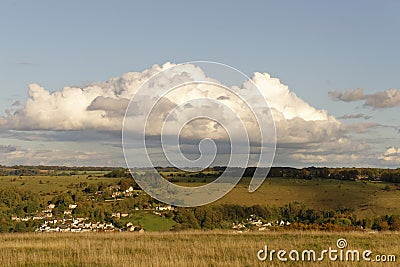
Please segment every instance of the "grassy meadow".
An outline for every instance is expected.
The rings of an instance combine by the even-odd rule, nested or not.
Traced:
[[[277,260],[261,262],[257,259],[257,252],[266,245],[271,249],[299,250],[314,249],[318,254],[322,249],[336,248],[337,238],[345,238],[349,245],[348,249],[372,250],[374,254],[395,254],[398,262],[400,257],[400,232],[349,232],[277,231],[235,233],[231,231],[193,231],[173,232],[169,231],[175,223],[172,219],[163,218],[145,210],[134,212],[128,220],[135,224],[144,225],[146,230],[145,234],[131,233],[89,233],[85,234],[63,233],[52,233],[0,234],[0,266],[155,266],[369,266],[399,266],[395,263],[373,263],[361,262],[352,264],[345,262],[333,262],[325,261],[321,263],[290,262],[282,263]],[[333,210],[343,207],[354,209],[354,213],[361,216],[392,214],[400,214],[400,187],[393,183],[362,181],[347,181],[315,178],[311,180],[288,178],[268,178],[255,193],[248,193],[249,179],[244,179],[227,195],[211,205],[224,203],[248,206],[256,204],[279,207],[295,201],[304,203],[308,208],[319,210]],[[120,178],[105,178],[102,173],[91,173],[87,172],[74,175],[12,176],[0,176],[0,188],[18,188],[38,193],[45,200],[49,200],[54,196],[75,187],[81,183],[94,184],[101,182],[105,184],[117,184]],[[176,183],[186,186],[199,186],[204,184],[201,179],[188,181],[185,177]]]
[[[370,233],[350,232],[336,233],[314,232],[278,232],[234,234],[230,232],[215,231],[207,232],[171,232],[138,234],[134,233],[58,234],[8,234],[0,235],[0,261],[2,266],[147,266],[262,266],[397,266],[400,255],[400,248],[399,243],[400,233]],[[322,262],[290,262],[282,263],[277,260],[261,262],[257,259],[257,252],[266,245],[271,249],[284,249],[289,252],[292,248],[300,251],[307,249],[313,249],[319,254],[323,249],[336,248],[336,240],[344,237],[348,243],[348,249],[356,249],[361,252],[369,248],[373,253],[371,258],[378,254],[396,255],[397,264],[388,262],[380,264],[360,261],[359,263],[339,262],[331,262],[326,260]]]
[[[212,204],[235,204],[249,206],[256,204],[279,207],[295,201],[304,203],[306,207],[318,210],[334,210],[344,207],[354,209],[354,213],[362,217],[375,215],[400,214],[400,187],[392,183],[363,181],[354,181],[327,179],[314,179],[310,180],[290,178],[268,178],[257,191],[249,194],[248,189],[249,179],[244,179],[230,192],[225,196]],[[180,185],[189,186],[198,186],[203,183],[179,183]]]
[[[354,209],[354,213],[362,217],[367,216],[394,214],[400,214],[400,205],[398,205],[400,198],[400,186],[392,183],[381,182],[322,179],[315,178],[311,180],[288,178],[268,178],[256,192],[252,193],[248,192],[249,179],[244,178],[231,192],[213,204],[235,204],[249,206],[257,204],[271,206],[283,206],[291,202],[299,202],[304,203],[306,207],[318,210],[335,210],[342,207],[350,208]],[[60,193],[68,191],[71,187],[79,185],[80,183],[95,184],[102,182],[105,184],[116,184],[120,178],[105,178],[102,173],[82,174],[67,176],[0,176],[0,188],[9,188],[14,187],[38,193],[44,200],[49,200],[54,196]],[[183,179],[177,184],[185,186],[200,186],[205,184],[202,182],[183,182],[187,179]]]
[[[95,184],[102,182],[106,184],[118,182],[119,179],[102,177],[104,175],[96,174],[81,174],[69,176],[70,175],[56,176],[46,176],[48,175],[40,176],[0,176],[0,188],[16,188],[37,193],[45,200],[50,200],[54,196],[60,193],[68,191],[71,188],[80,184],[80,183]]]
[[[157,232],[168,231],[172,229],[172,227],[177,223],[171,219],[170,219],[156,215],[153,212],[149,211],[136,211],[130,218],[126,218],[125,221],[126,223],[129,222],[133,223],[135,225],[141,225],[145,227],[146,231],[152,231]]]

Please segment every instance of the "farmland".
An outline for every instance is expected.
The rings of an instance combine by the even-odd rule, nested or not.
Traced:
[[[249,193],[247,189],[250,179],[244,178],[233,190],[224,197],[213,204],[236,204],[249,206],[253,205],[282,206],[292,202],[300,202],[311,208],[318,210],[327,210],[336,209],[344,207],[353,209],[356,214],[360,216],[366,216],[392,214],[400,214],[400,207],[398,204],[400,197],[400,186],[392,183],[367,181],[355,181],[315,178],[311,180],[291,178],[268,178],[258,190],[253,193]],[[83,183],[90,185],[96,185],[103,182],[106,185],[116,184],[121,180],[117,178],[108,178],[99,173],[93,174],[88,174],[53,176],[0,176],[0,188],[17,188],[40,194],[42,201],[48,201],[55,196],[78,186]],[[186,186],[199,186],[204,185],[203,179],[192,179],[190,183],[183,179],[176,184]]]
[[[102,177],[104,175],[98,176],[88,174],[82,175],[71,175],[49,176],[46,175],[42,176],[0,176],[0,188],[17,188],[28,191],[32,192],[37,193],[42,197],[42,200],[50,200],[54,196],[61,193],[69,190],[69,189],[82,183],[87,183],[87,185],[96,184],[100,182],[108,184],[113,184],[119,181],[116,179]]]
[[[38,195],[41,209],[51,202],[57,204],[53,217],[66,218],[62,211],[69,208],[67,204],[76,203],[78,207],[71,216],[84,215],[93,221],[111,222],[125,232],[57,233],[6,233],[7,226],[2,228],[4,233],[0,235],[0,262],[5,266],[188,266],[281,266],[277,260],[261,262],[257,259],[257,252],[266,245],[272,249],[313,249],[318,251],[335,245],[338,238],[346,238],[350,249],[372,250],[374,255],[388,253],[400,258],[398,223],[400,190],[398,184],[380,181],[327,179],[321,178],[304,179],[289,177],[269,177],[255,193],[248,193],[249,178],[245,178],[227,195],[209,206],[192,209],[178,209],[163,212],[155,208],[161,204],[147,196],[144,192],[136,189],[124,197],[124,190],[135,183],[121,171],[121,177],[114,177],[107,172],[97,171],[72,171],[64,170],[49,174],[0,176],[0,188],[11,191],[16,189]],[[234,223],[246,222],[246,218],[258,209],[262,213],[268,212],[262,223],[278,219],[291,220],[292,225],[285,227],[273,226],[262,231],[249,225],[244,231],[233,230],[231,214],[236,217],[244,211],[243,218]],[[200,186],[213,179],[215,172],[199,173],[188,177],[178,172],[163,171],[165,177],[174,177],[177,184],[185,186]],[[34,229],[30,222],[10,222],[8,231]],[[312,219],[313,215],[321,216],[316,223],[299,217],[309,212]],[[366,217],[371,219],[368,228],[360,228],[359,219]],[[125,227],[129,223],[146,231],[128,232]],[[315,231],[319,226],[330,225],[334,231]],[[329,262],[325,259],[324,266],[343,266],[343,262]],[[12,206],[7,208],[8,215],[3,218],[3,226],[10,218]],[[338,211],[334,218],[326,218],[326,211]],[[128,217],[113,217],[116,212],[127,212]],[[120,198],[110,198],[113,192],[123,194]],[[371,263],[360,261],[357,266],[371,266]],[[289,261],[285,265],[298,267],[299,263]],[[308,263],[307,266],[320,266],[320,263]],[[386,263],[382,266],[396,266],[396,263]],[[395,215],[374,220],[377,216]],[[297,205],[286,206],[290,203],[300,203],[305,206]],[[261,210],[254,205],[268,208]],[[117,187],[118,191],[106,191]],[[98,194],[101,187],[104,193]],[[304,232],[297,229],[309,229]]]
[[[282,206],[288,203],[297,201],[303,203],[308,207],[318,210],[328,210],[337,209],[343,207],[354,209],[354,212],[361,217],[365,216],[389,214],[400,214],[400,207],[399,203],[400,197],[400,187],[394,184],[386,183],[379,183],[367,181],[345,181],[329,179],[313,179],[311,180],[297,179],[268,178],[264,183],[255,193],[248,193],[248,184],[249,180],[245,180],[223,198],[216,202],[216,204],[227,203],[232,203],[246,205],[252,205],[256,204]]]

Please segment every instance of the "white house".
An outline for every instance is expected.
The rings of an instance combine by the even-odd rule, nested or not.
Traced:
[[[70,210],[72,210],[76,208],[77,208],[78,205],[74,204],[70,204],[69,207]]]
[[[172,206],[168,205],[169,206],[158,206],[157,205],[156,210],[163,211],[170,211],[174,209]]]

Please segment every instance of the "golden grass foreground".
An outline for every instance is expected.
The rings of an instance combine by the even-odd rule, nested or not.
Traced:
[[[124,233],[52,234],[29,233],[25,234],[6,234],[0,235],[0,266],[7,266],[287,266],[398,266],[400,259],[400,233],[388,232],[384,233],[350,232],[337,233],[323,232],[283,232],[249,233],[237,234],[226,231],[189,231],[184,232],[144,233],[146,234]],[[397,259],[396,263],[373,263],[361,262],[357,263],[324,261],[312,263],[308,262],[280,262],[276,259],[272,262],[266,261],[261,263],[257,258],[257,252],[266,245],[271,249],[299,250],[312,249],[319,251],[331,247],[336,248],[336,241],[340,238],[345,238],[348,243],[348,249],[372,250],[374,254],[395,254]]]

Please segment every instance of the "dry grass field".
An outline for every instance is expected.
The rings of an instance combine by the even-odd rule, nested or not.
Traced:
[[[271,266],[398,266],[400,254],[400,233],[366,233],[357,232],[351,233],[299,232],[278,232],[234,234],[230,232],[215,231],[207,232],[193,232],[182,232],[146,233],[141,235],[132,233],[94,234],[10,234],[0,235],[0,260],[1,266],[147,266]],[[283,263],[277,260],[260,262],[257,258],[257,252],[266,245],[271,249],[299,250],[312,249],[318,252],[329,247],[336,248],[336,242],[338,238],[345,238],[348,243],[347,249],[357,249],[361,251],[368,249],[373,252],[371,258],[378,254],[393,254],[397,256],[397,263],[375,263],[362,261],[358,263],[344,262],[331,262],[326,260],[322,262],[294,262],[290,261]]]

